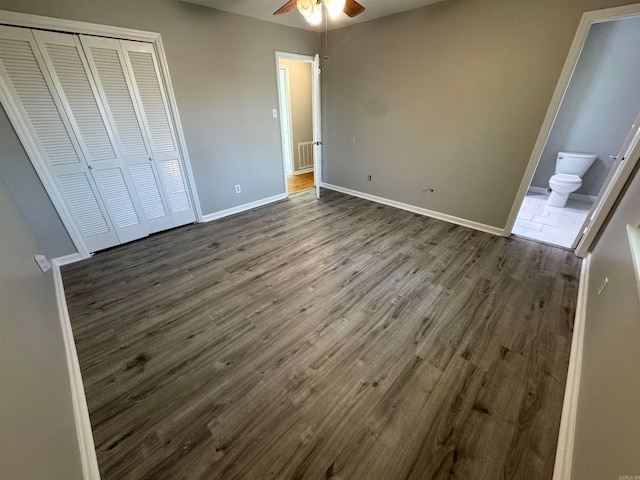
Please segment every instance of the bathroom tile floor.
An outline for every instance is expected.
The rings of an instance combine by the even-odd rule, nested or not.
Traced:
[[[562,208],[546,206],[547,194],[528,192],[520,208],[512,233],[524,237],[564,247],[570,248],[590,210],[592,203],[571,199],[567,202],[566,207]]]

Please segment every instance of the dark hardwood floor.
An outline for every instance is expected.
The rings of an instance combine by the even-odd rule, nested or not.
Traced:
[[[90,412],[102,479],[461,479],[465,480],[551,479],[567,369],[580,261],[570,252],[521,239],[502,238],[326,190],[318,202],[308,190],[276,204],[206,224],[191,225],[110,250],[62,270]]]

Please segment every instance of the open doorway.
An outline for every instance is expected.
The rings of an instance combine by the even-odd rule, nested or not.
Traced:
[[[314,57],[277,52],[276,56],[278,76],[278,89],[283,157],[283,166],[285,175],[287,195],[308,189],[314,188],[319,182],[317,167],[319,141],[316,134],[315,116],[316,102],[315,98],[316,92],[314,80],[314,71],[315,61]]]
[[[513,234],[568,248],[575,248],[613,180],[635,135],[635,121],[640,111],[640,92],[634,83],[640,72],[640,58],[636,53],[640,47],[640,16],[617,16],[617,18],[588,22],[583,19],[585,30],[579,43],[580,28],[574,43],[575,57],[571,63],[571,52],[564,69],[564,89],[562,76],[537,144],[532,155],[533,168],[529,168],[524,180],[524,192],[522,187],[507,225]],[[557,109],[551,110],[557,100]]]

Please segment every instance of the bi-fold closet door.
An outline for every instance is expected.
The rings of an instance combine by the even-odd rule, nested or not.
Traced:
[[[0,31],[0,81],[37,149],[46,170],[45,174],[57,191],[89,251],[96,251],[133,240],[155,232],[194,221],[195,216],[175,133],[152,44],[1,26]]]

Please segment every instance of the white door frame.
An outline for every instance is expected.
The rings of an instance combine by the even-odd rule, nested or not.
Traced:
[[[584,259],[588,253],[589,249],[623,189],[627,181],[634,171],[640,157],[640,114],[633,125],[595,200],[593,205],[581,227],[580,231],[572,246],[575,250],[575,254]]]
[[[562,102],[591,26],[593,24],[622,19],[640,15],[640,4],[633,4],[624,6],[585,12],[582,17],[550,103],[519,188],[504,229],[504,236],[511,235],[516,218],[539,162]],[[602,210],[597,214],[602,216],[602,222],[610,210]],[[586,251],[591,245],[583,245],[582,250]]]
[[[0,24],[12,26],[48,30],[76,34],[82,34],[145,42],[153,44],[166,93],[178,140],[178,147],[181,151],[186,172],[187,182],[197,219],[202,222],[202,212],[197,193],[192,169],[167,63],[161,37],[158,33],[48,17],[0,10]],[[36,145],[31,141],[27,125],[19,114],[19,109],[4,90],[0,87],[0,100],[40,179],[81,257],[86,258],[90,256],[90,252],[84,240],[52,179]]]
[[[275,53],[277,86],[279,99],[283,90],[280,84],[280,78],[279,74],[280,60],[291,60],[298,61],[310,64],[312,69],[312,116],[313,120],[314,142],[320,142],[320,138],[316,135],[320,130],[321,126],[320,121],[320,102],[319,100],[320,90],[316,80],[317,74],[313,70],[316,63],[316,57],[307,55],[298,54],[276,51]],[[319,154],[314,154],[314,179],[316,187],[316,193],[319,199],[319,190],[321,182],[320,173],[320,164],[321,158]],[[289,196],[286,172],[283,160],[283,174],[285,186],[285,193]],[[282,124],[281,126],[281,136],[282,134]],[[318,145],[317,150],[320,150]]]
[[[312,66],[312,76],[313,130],[314,174],[314,178],[316,193],[316,198],[319,199],[321,195],[322,173],[322,155],[323,151],[322,144],[321,91],[320,79],[321,71],[320,54],[315,54]]]

